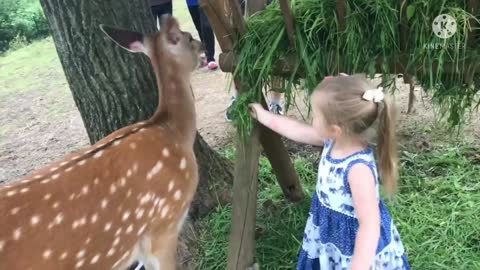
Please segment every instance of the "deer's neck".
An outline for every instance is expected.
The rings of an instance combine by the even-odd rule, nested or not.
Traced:
[[[182,71],[173,64],[162,63],[167,65],[160,68],[157,64],[155,70],[159,95],[159,105],[155,113],[152,118],[152,122],[166,126],[176,133],[176,139],[180,140],[180,143],[191,145],[193,146],[196,134],[196,119],[194,99],[190,83],[190,72]]]

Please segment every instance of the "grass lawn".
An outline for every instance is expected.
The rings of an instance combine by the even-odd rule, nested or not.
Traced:
[[[417,154],[404,152],[401,161],[401,189],[395,200],[387,203],[402,237],[412,268],[425,270],[432,269],[480,269],[480,213],[478,209],[480,202],[480,156],[472,149],[465,147],[440,149],[430,152]],[[259,234],[256,253],[262,269],[294,269],[301,244],[303,231],[309,208],[310,198],[299,205],[290,205],[285,202],[267,159],[261,158],[259,198],[257,216]],[[198,269],[226,269],[227,255],[231,213],[231,204],[217,209],[204,222],[204,227],[198,244],[201,249],[198,258]],[[295,166],[302,180],[306,192],[310,197],[314,189],[317,162],[310,158],[296,157]],[[229,151],[226,156],[232,158],[233,154]]]

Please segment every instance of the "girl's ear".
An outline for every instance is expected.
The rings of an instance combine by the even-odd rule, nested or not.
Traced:
[[[332,125],[331,124],[330,129],[332,133],[335,137],[336,138],[337,138],[344,134],[343,130],[340,126],[336,125]]]

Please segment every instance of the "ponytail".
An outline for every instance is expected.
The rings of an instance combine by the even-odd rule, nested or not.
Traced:
[[[383,104],[383,108],[380,114],[378,132],[378,153],[380,172],[380,179],[388,195],[393,196],[397,189],[398,168],[397,163],[398,162],[397,153],[395,129],[395,124],[396,114],[394,106],[388,97],[385,97]]]

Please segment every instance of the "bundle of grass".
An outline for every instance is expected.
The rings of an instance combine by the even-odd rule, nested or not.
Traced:
[[[471,22],[479,19],[468,12],[468,0],[445,0],[432,2],[428,0],[409,0],[406,14],[401,14],[398,0],[347,0],[347,14],[345,28],[341,29],[337,16],[335,0],[320,1],[316,0],[291,0],[291,7],[295,23],[296,50],[291,48],[285,28],[283,17],[279,4],[275,1],[263,11],[247,19],[247,34],[243,36],[235,46],[238,62],[234,73],[249,91],[240,99],[235,110],[238,116],[235,121],[242,136],[246,136],[252,127],[252,121],[248,114],[247,106],[249,102],[260,100],[263,86],[268,87],[275,65],[279,59],[288,59],[293,55],[297,60],[289,77],[284,78],[284,90],[287,110],[291,104],[296,90],[302,82],[302,88],[308,91],[308,97],[315,87],[325,76],[341,72],[352,73],[364,73],[372,77],[379,71],[384,75],[384,83],[388,86],[392,74],[398,73],[397,64],[401,58],[407,59],[406,70],[417,78],[419,83],[432,94],[439,110],[447,119],[451,127],[455,127],[462,123],[466,111],[480,104],[478,97],[480,87],[479,78],[472,75],[473,66],[480,62],[480,47],[478,43],[469,46],[467,40],[472,29]],[[443,39],[436,36],[432,31],[432,23],[439,14],[448,14],[454,18],[457,24],[457,32],[451,38]],[[400,51],[400,23],[405,15],[409,26],[407,51]]]

